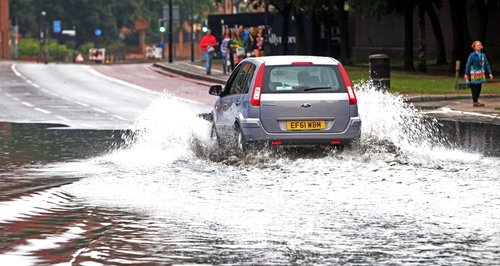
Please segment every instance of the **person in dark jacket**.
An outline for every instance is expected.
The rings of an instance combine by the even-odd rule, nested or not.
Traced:
[[[481,91],[482,83],[486,82],[486,76],[489,76],[490,79],[493,79],[492,71],[491,70],[490,65],[484,53],[482,53],[483,46],[481,42],[476,40],[471,46],[474,51],[470,54],[466,65],[464,77],[467,83],[470,83],[471,90],[473,102],[473,107],[483,107],[485,104],[478,102]]]

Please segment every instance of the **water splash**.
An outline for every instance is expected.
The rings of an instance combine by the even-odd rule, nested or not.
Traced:
[[[383,150],[389,153],[403,155],[407,157],[411,157],[411,162],[420,162],[438,160],[465,160],[476,159],[481,156],[464,152],[455,147],[450,142],[440,130],[441,126],[437,120],[432,118],[426,117],[421,113],[411,103],[407,103],[401,95],[391,93],[387,93],[376,89],[371,82],[361,82],[355,85],[357,95],[359,112],[362,120],[362,148],[363,152],[369,151],[374,154]]]
[[[164,94],[150,105],[136,121],[130,132],[124,133],[123,136],[125,143],[122,147],[109,155],[115,162],[121,163],[140,164],[144,166],[157,165],[165,163],[171,163],[179,159],[191,157],[200,150],[208,149],[212,144],[210,137],[210,123],[196,116],[200,112],[194,104],[190,104],[180,100],[167,94]]]
[[[406,103],[402,96],[377,90],[370,82],[362,82],[355,85],[358,98],[359,111],[362,121],[362,130],[361,145],[353,150],[345,152],[344,157],[356,160],[360,158],[366,161],[378,160],[410,164],[426,165],[430,162],[473,160],[480,159],[480,155],[468,153],[453,147],[441,131],[439,121],[424,116],[411,104]],[[283,154],[276,154],[267,150],[257,152],[253,155],[239,156],[231,149],[220,150],[210,137],[211,124],[197,116],[200,111],[170,95],[165,94],[154,102],[137,120],[130,134],[124,134],[126,145],[110,155],[114,163],[148,167],[173,162],[177,160],[199,158],[235,165],[247,164],[252,165],[259,165],[277,161]],[[335,151],[324,156],[342,156]],[[289,156],[284,156],[289,159],[298,158],[294,155]]]

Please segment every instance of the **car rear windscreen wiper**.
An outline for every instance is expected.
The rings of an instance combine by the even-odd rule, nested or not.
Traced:
[[[328,89],[332,89],[332,87],[313,87],[311,88],[305,88],[304,91],[320,90]]]

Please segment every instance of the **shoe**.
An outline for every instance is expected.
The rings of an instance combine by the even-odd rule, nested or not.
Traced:
[[[484,107],[485,105],[485,104],[478,102],[477,103],[479,107]]]
[[[473,107],[482,107],[485,105],[477,102],[475,103],[473,103]]]

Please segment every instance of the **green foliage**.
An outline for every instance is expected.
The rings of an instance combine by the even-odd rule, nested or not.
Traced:
[[[61,43],[67,43],[74,38],[53,33],[52,22],[56,20],[61,20],[63,30],[76,29],[77,34],[76,39],[77,46],[89,42],[93,42],[102,47],[112,44],[120,40],[119,35],[120,29],[125,28],[135,30],[134,22],[141,17],[151,22],[148,31],[148,41],[155,41],[160,38],[157,28],[158,20],[162,15],[162,6],[168,4],[170,0],[10,0],[10,14],[14,24],[19,23],[21,37],[38,37],[41,29],[46,30],[52,39],[56,39]],[[173,4],[180,6],[181,19],[185,20],[189,19],[191,3],[194,3],[195,18],[201,18],[216,6],[212,0],[172,0]],[[102,36],[95,36],[94,31],[99,28],[102,32]],[[42,10],[46,12],[45,16],[40,15]]]
[[[69,60],[68,56],[70,56],[71,51],[67,46],[63,44],[59,44],[55,41],[52,41],[47,44],[47,49],[49,57],[49,61],[67,61]]]
[[[84,55],[88,55],[90,49],[95,47],[94,43],[92,42],[87,42],[80,45],[77,50],[78,53],[82,53]]]
[[[40,51],[40,44],[38,40],[36,39],[26,38],[24,38],[19,40],[19,56],[20,58],[29,57],[37,57]]]

